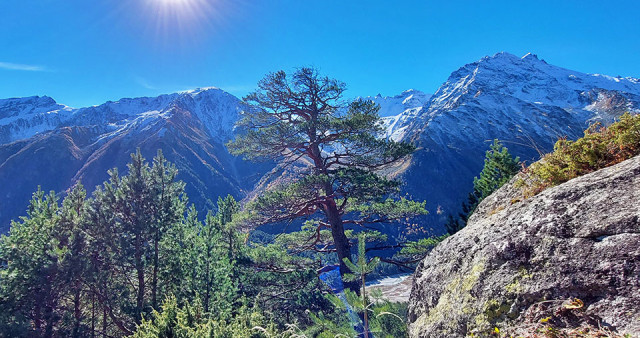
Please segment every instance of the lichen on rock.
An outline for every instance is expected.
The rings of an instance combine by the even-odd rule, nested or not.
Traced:
[[[411,337],[478,337],[494,335],[497,328],[502,336],[527,336],[542,330],[556,330],[560,332],[605,330],[640,336],[640,155],[618,164],[574,179],[529,198],[522,198],[522,193],[515,185],[516,178],[483,201],[469,220],[467,227],[438,245],[421,263],[416,272],[409,305],[409,328]]]

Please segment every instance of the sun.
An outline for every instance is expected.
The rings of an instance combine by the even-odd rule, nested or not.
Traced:
[[[161,4],[161,5],[168,6],[189,6],[191,2],[194,2],[194,0],[152,0],[154,1]]]
[[[178,36],[180,41],[184,42],[185,38],[193,39],[203,32],[211,32],[224,19],[221,14],[224,10],[226,0],[142,0],[145,4],[144,16],[154,29],[156,37],[168,40],[174,40]]]
[[[210,9],[211,3],[213,1],[207,0],[146,0],[149,6],[155,9],[157,14],[166,14],[166,12],[170,12],[176,14],[187,14],[191,15],[205,11]]]

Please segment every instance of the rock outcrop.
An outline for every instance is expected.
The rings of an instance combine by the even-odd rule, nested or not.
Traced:
[[[487,336],[500,330],[500,336],[532,336],[541,330],[561,332],[609,331],[629,334],[633,337],[640,337],[640,155],[619,164],[575,179],[524,200],[516,184],[517,177],[483,201],[470,219],[467,227],[438,245],[422,262],[415,273],[408,314],[410,335],[414,337],[442,337]]]

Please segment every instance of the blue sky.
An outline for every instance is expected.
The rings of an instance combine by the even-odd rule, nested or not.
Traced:
[[[432,93],[445,81],[450,73],[465,64],[500,51],[521,55],[532,52],[552,64],[583,72],[640,77],[640,26],[637,15],[640,11],[640,1],[513,1],[432,1],[192,0],[21,0],[17,1],[0,1],[0,98],[37,95],[48,95],[65,104],[76,107],[98,104],[123,97],[150,96],[198,87],[215,86],[241,96],[252,90],[266,72],[303,66],[316,66],[324,73],[348,83],[348,96],[395,95],[410,87]]]

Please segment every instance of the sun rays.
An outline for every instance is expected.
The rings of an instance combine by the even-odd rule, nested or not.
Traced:
[[[153,29],[155,36],[168,42],[176,43],[176,38],[182,44],[197,40],[204,35],[210,33],[220,26],[225,8],[226,1],[222,0],[143,0],[145,5],[144,10],[145,19]]]

